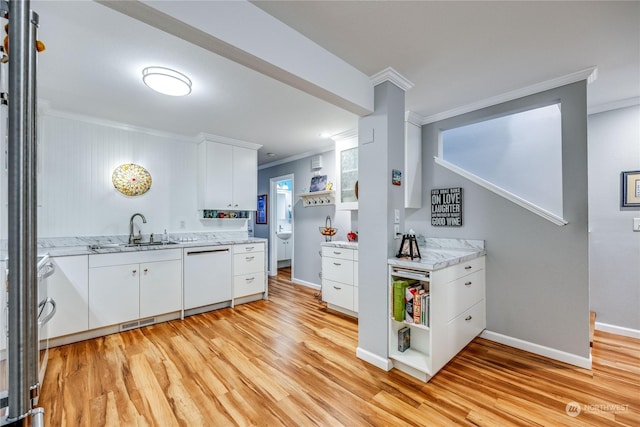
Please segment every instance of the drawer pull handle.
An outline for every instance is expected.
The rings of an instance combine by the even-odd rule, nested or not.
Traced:
[[[245,257],[245,260],[248,262],[253,260],[254,258],[254,256],[249,256],[251,257]]]
[[[342,264],[340,263],[334,262],[333,264],[337,266],[340,266]]]
[[[333,288],[337,290],[341,290],[343,288],[339,287],[338,287],[334,285]]]
[[[135,275],[137,272],[138,271],[134,269],[133,271],[132,269],[132,275]]]
[[[146,275],[148,272],[148,268],[146,268],[143,270]]]
[[[469,286],[473,283],[470,281],[469,281],[465,283],[465,286]]]
[[[255,277],[251,277],[249,278],[244,279],[248,282],[255,280]]]
[[[474,268],[471,266],[465,266],[465,270],[468,270]]]
[[[247,250],[245,251],[250,251],[254,249],[254,246],[250,246],[252,247],[248,247],[244,248]]]
[[[339,255],[341,254],[341,252],[335,251],[333,251],[334,254]]]
[[[472,316],[470,315],[466,317],[465,320],[468,321],[472,319]]]

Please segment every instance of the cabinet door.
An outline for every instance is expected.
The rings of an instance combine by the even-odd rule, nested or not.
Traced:
[[[279,238],[277,238],[277,260],[280,261],[288,259],[287,257],[286,250],[287,252],[286,244],[287,242]]]
[[[336,167],[337,171],[336,196],[336,208],[344,210],[358,210],[358,203],[356,193],[356,184],[358,180],[358,138],[357,137],[336,141]]]
[[[88,273],[88,255],[77,256],[56,257],[52,259],[55,269],[54,274],[47,279],[47,295],[56,301],[56,313],[48,323],[48,331],[49,337],[56,337],[86,331],[89,327],[89,296]]]
[[[232,209],[232,195],[233,165],[232,161],[233,157],[233,147],[229,145],[206,141],[201,143],[199,150],[199,195],[199,207],[202,209]]]
[[[181,260],[172,260],[174,261],[153,262],[140,264],[140,318],[148,317],[178,311],[182,308],[182,264]]]
[[[139,318],[139,264],[124,265],[90,268],[89,273],[89,328],[93,329],[125,322]]]
[[[233,193],[233,206],[227,209],[240,210],[256,210],[257,188],[257,150],[241,147],[233,146],[233,179],[232,183]]]

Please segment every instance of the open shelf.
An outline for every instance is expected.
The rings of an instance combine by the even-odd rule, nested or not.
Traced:
[[[305,193],[298,194],[298,196],[302,201],[304,207],[314,206],[335,205],[335,190],[327,190],[325,191],[320,191]]]

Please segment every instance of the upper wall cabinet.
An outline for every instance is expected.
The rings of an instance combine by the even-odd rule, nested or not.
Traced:
[[[405,208],[413,208],[418,209],[422,207],[422,144],[420,118],[411,112],[406,112],[405,117],[405,163],[404,178],[403,183],[405,195]]]
[[[357,194],[358,174],[358,137],[357,130],[342,133],[333,137],[335,144],[337,177],[336,182],[336,208],[343,210],[358,210]],[[422,208],[422,147],[420,117],[411,112],[405,112],[405,159],[402,184],[404,188],[405,198],[405,208]]]
[[[335,143],[336,175],[336,208],[340,210],[358,210],[357,192],[358,174],[358,138],[357,131],[349,131],[334,137]]]
[[[256,210],[257,188],[257,151],[260,145],[220,137],[206,136],[198,146],[198,209],[244,210],[252,211]]]

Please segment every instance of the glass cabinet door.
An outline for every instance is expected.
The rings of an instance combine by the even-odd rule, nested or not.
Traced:
[[[338,179],[337,186],[337,198],[336,205],[337,209],[346,210],[358,210],[357,188],[358,180],[358,142],[357,137],[336,141],[336,163]]]

